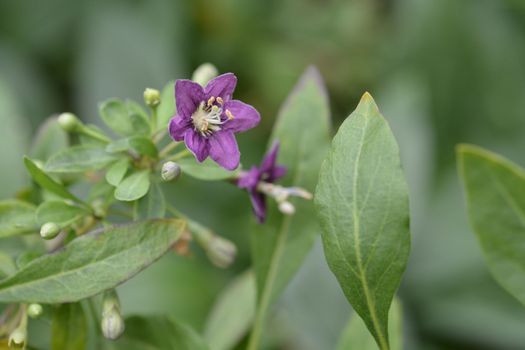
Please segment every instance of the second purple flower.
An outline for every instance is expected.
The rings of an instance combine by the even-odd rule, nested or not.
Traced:
[[[237,80],[234,74],[226,73],[213,79],[204,87],[190,80],[177,80],[175,88],[177,115],[172,118],[169,125],[169,132],[172,138],[177,141],[183,141],[200,163],[209,156],[224,169],[233,170],[238,167],[240,160],[240,154],[234,134],[253,128],[260,122],[260,116],[257,110],[249,105],[237,100],[232,100],[232,96]]]

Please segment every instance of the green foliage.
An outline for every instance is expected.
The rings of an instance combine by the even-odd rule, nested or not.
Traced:
[[[129,167],[129,159],[121,159],[110,166],[105,175],[106,180],[109,184],[114,186],[118,186],[123,179],[127,172]]]
[[[68,145],[68,136],[60,126],[57,121],[57,117],[51,117],[46,120],[38,130],[35,138],[32,144],[30,154],[34,159],[47,160],[50,156],[67,147]]]
[[[0,202],[0,238],[26,233],[37,232],[38,228],[35,221],[35,214],[36,208],[32,205],[28,203],[16,200],[5,200]]]
[[[106,151],[110,153],[122,152],[126,152],[130,150],[130,148],[136,152],[141,155],[147,155],[154,158],[158,157],[158,151],[156,147],[152,141],[148,138],[144,136],[137,135],[126,138],[118,140],[111,143],[106,146]]]
[[[105,347],[106,350],[144,350],[148,349],[163,350],[207,350],[209,349],[202,338],[191,328],[184,324],[165,317],[155,316],[145,317],[133,316],[125,320],[127,331],[122,338],[112,344],[108,343]]]
[[[175,95],[174,86],[175,88],[175,81],[171,81],[166,84],[161,93],[161,102],[157,109],[158,119],[158,124],[157,128],[163,128],[168,124],[170,119],[176,114]]]
[[[137,220],[141,220],[155,218],[164,218],[166,211],[166,201],[163,193],[159,183],[154,182],[146,195],[136,202],[134,217]]]
[[[66,226],[89,214],[85,207],[79,206],[74,203],[70,203],[59,200],[51,200],[43,203],[39,206],[36,212],[36,220],[39,226],[49,222],[57,224],[60,226]]]
[[[56,181],[48,175],[35,164],[32,160],[25,156],[24,161],[25,165],[29,173],[35,182],[40,185],[43,189],[47,190],[63,198],[68,199],[74,201],[78,203],[84,203],[80,199],[72,194],[61,184]]]
[[[270,140],[270,145],[277,141],[281,142],[278,163],[287,165],[288,173],[283,182],[285,186],[299,186],[311,191],[315,186],[320,165],[329,145],[330,119],[328,101],[323,82],[317,70],[311,66],[305,73],[281,109]],[[305,201],[298,201],[293,203],[297,208],[297,213],[292,216],[284,216],[273,207],[269,211],[267,223],[258,226],[251,235],[251,249],[257,285],[257,315],[254,331],[251,338],[250,349],[256,348],[269,307],[280,294],[299,267],[310,250],[318,232],[318,228],[313,205]],[[297,127],[302,124],[306,127]]]
[[[118,135],[127,136],[131,136],[135,134],[150,134],[149,122],[145,113],[139,105],[131,101],[124,101],[117,99],[110,99],[100,104],[99,109],[100,116],[107,126]]]
[[[377,344],[373,336],[371,335],[362,319],[356,315],[353,315],[345,328],[337,346],[337,350],[377,350]],[[403,350],[402,313],[401,305],[398,299],[394,298],[390,309],[388,318],[390,342],[392,350]]]
[[[481,245],[490,271],[498,283],[523,304],[525,304],[525,262],[523,258],[525,251],[525,171],[514,163],[498,155],[478,147],[470,145],[460,145],[457,149],[459,170],[464,186],[467,205],[471,225]]]
[[[51,350],[83,350],[87,348],[88,329],[86,316],[82,306],[80,303],[67,303],[59,305],[53,312],[53,315],[51,327],[52,331],[51,340]]]
[[[382,350],[389,349],[388,340],[388,311],[406,265],[410,247],[408,191],[400,163],[398,147],[387,123],[380,113],[372,97],[367,92],[361,100],[357,108],[342,125],[333,141],[331,151],[322,166],[316,191],[315,201],[323,231],[323,240],[326,258],[331,269],[337,278],[347,298],[355,310],[363,319]]]
[[[180,237],[186,225],[181,221],[164,219],[133,223],[126,225],[109,227],[85,235],[74,240],[57,253],[45,255],[32,261],[14,275],[0,282],[0,302],[21,302],[54,303],[74,302],[94,295],[114,287],[130,278],[163,255]]]
[[[255,278],[251,271],[247,271],[233,280],[224,290],[218,298],[210,312],[205,327],[204,337],[209,345],[211,350],[225,350],[232,349],[242,338],[246,334],[253,322],[255,316],[256,294]]]
[[[128,176],[121,181],[118,185],[115,191],[115,198],[122,201],[133,201],[141,198],[147,194],[150,187],[150,172],[147,170],[143,170],[134,173]]]
[[[62,150],[50,157],[46,163],[44,170],[47,172],[56,173],[75,173],[101,169],[116,159],[114,155],[108,153],[104,149],[94,145],[76,145]]]

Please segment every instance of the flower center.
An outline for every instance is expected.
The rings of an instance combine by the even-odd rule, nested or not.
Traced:
[[[228,110],[224,111],[226,119],[222,121],[221,117],[223,113],[223,100],[221,97],[215,97],[211,96],[208,101],[201,101],[198,107],[192,115],[191,118],[194,126],[194,130],[200,133],[203,137],[207,138],[215,132],[221,130],[220,124],[221,125],[234,118],[233,114]]]

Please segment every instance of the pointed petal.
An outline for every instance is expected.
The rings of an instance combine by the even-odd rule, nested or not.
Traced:
[[[240,160],[240,154],[237,143],[235,137],[233,133],[229,131],[220,131],[213,134],[209,139],[209,152],[212,159],[217,163],[224,168],[228,170],[233,170],[238,167]]]
[[[247,172],[242,174],[238,180],[236,185],[240,188],[255,189],[259,180],[260,173],[258,168],[254,166]]]
[[[257,219],[258,223],[263,224],[266,218],[266,197],[265,195],[254,190],[250,192],[250,198],[252,205],[253,211]]]
[[[192,127],[191,125],[191,121],[187,119],[185,119],[177,115],[171,119],[169,125],[169,132],[172,138],[176,141],[180,141],[184,139],[185,132],[190,128]]]
[[[209,148],[208,141],[198,133],[191,129],[190,129],[185,132],[184,139],[185,143],[189,150],[195,155],[196,159],[200,162],[204,161],[209,155]]]
[[[234,132],[240,132],[245,131],[254,127],[259,124],[260,120],[260,115],[258,111],[253,107],[240,101],[236,100],[232,100],[224,104],[224,111],[229,110],[233,116],[233,119],[226,121],[223,125],[223,130],[230,130]]]
[[[190,80],[181,79],[176,81],[175,90],[176,102],[177,114],[183,118],[189,119],[195,111],[201,102],[205,100],[205,97],[203,89],[199,84],[194,82]]]
[[[230,101],[234,90],[236,86],[237,80],[236,76],[232,73],[227,73],[219,76],[209,81],[204,90],[206,99],[210,98],[212,96],[217,97],[221,97],[225,102]]]
[[[272,170],[274,167],[276,163],[277,156],[279,149],[279,142],[275,141],[272,146],[270,150],[265,155],[261,164],[260,168],[261,172],[268,173],[272,172]]]
[[[279,179],[285,176],[287,172],[287,168],[285,166],[277,165],[276,165],[273,169],[270,174],[270,178],[271,182],[274,182]]]

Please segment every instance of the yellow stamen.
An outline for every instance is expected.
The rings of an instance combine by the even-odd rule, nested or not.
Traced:
[[[224,101],[223,100],[221,97],[217,97],[216,100],[218,104],[222,106]]]
[[[210,106],[214,103],[216,98],[213,96],[211,96],[207,102],[207,105]]]
[[[234,119],[234,115],[228,110],[226,110],[225,113],[228,119],[229,120],[230,120]]]

